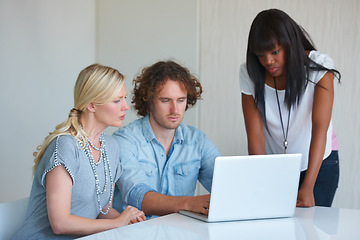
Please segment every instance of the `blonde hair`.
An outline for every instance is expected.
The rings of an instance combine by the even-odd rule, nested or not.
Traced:
[[[61,135],[70,135],[76,138],[85,146],[87,135],[83,130],[79,122],[79,117],[89,104],[92,103],[99,105],[103,105],[108,103],[116,97],[125,83],[124,76],[116,69],[98,64],[94,64],[87,67],[80,72],[74,87],[74,108],[70,110],[69,116],[64,122],[57,125],[54,131],[49,133],[49,135],[45,138],[44,143],[36,148],[37,150],[32,154],[35,156],[33,169],[34,174],[45,151],[52,140]]]

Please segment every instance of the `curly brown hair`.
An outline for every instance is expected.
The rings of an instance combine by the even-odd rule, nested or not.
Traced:
[[[142,116],[146,116],[150,110],[150,106],[155,96],[159,91],[159,86],[164,85],[167,80],[178,81],[182,83],[187,91],[187,102],[186,109],[195,105],[197,100],[201,98],[202,91],[202,87],[199,81],[195,76],[190,73],[188,69],[178,64],[173,61],[169,60],[170,61],[160,61],[150,66],[143,69],[140,75],[133,80],[134,86],[133,94],[132,103],[138,115]]]

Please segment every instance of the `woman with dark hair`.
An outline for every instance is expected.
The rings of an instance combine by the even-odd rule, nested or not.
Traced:
[[[259,13],[252,23],[248,39],[247,62],[240,67],[240,83],[242,95],[242,105],[247,134],[249,154],[298,153],[302,153],[302,159],[300,181],[297,203],[299,207],[324,206],[331,206],[338,183],[339,173],[338,153],[332,149],[332,139],[333,131],[331,117],[334,94],[333,80],[335,75],[340,81],[340,73],[334,69],[334,63],[328,55],[317,52],[307,32],[284,12],[277,9],[269,9]]]

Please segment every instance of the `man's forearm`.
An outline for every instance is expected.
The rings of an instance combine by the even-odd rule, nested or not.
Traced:
[[[186,209],[186,198],[191,198],[189,197],[179,197],[169,196],[161,194],[154,192],[147,192],[144,197],[143,200],[141,209],[148,215],[156,215],[160,216],[168,214],[177,212],[181,209]]]
[[[156,215],[160,216],[172,213],[176,213],[180,210],[189,210],[205,214],[207,214],[208,209],[209,205],[210,195],[206,195],[193,197],[189,196],[169,196],[161,194],[154,192],[147,192],[143,199],[142,206],[141,210],[145,212],[145,214],[150,215]]]

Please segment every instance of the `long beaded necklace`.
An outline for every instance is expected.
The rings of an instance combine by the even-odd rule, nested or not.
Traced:
[[[91,147],[93,147],[95,150],[100,151],[101,151],[101,148],[103,139],[101,137],[100,140],[100,148],[98,148],[93,144],[91,140],[87,138],[88,143],[90,143]]]
[[[104,141],[101,134],[100,141],[100,148],[97,148],[92,142],[89,138],[86,138],[88,143],[92,146],[91,147],[100,152],[100,158],[98,162],[93,161],[95,166],[98,166],[100,163],[102,158],[103,152],[102,150],[103,142]],[[105,180],[106,180],[106,176],[107,177],[105,169],[104,168],[105,174]],[[92,153],[91,149],[89,148],[91,153]],[[106,181],[105,182],[106,185]],[[105,168],[105,165],[104,166]]]
[[[100,139],[100,148],[96,148],[89,138],[87,138],[87,141],[84,150],[89,160],[94,176],[95,180],[95,184],[98,206],[100,210],[101,213],[105,215],[108,214],[112,202],[113,192],[113,186],[114,184],[111,172],[111,168],[109,162],[106,150],[105,143],[104,134],[101,134]],[[103,160],[104,170],[105,182],[102,191],[100,191],[99,180],[99,178],[96,171],[96,167],[100,162],[102,158]],[[103,213],[100,200],[100,195],[104,194],[106,192],[108,179],[109,177],[110,189],[110,195],[109,197],[107,210]],[[100,151],[100,159],[98,163],[95,162],[90,146],[91,145],[95,150]]]
[[[272,79],[274,80],[274,84],[275,88],[277,101],[278,105],[278,107],[280,118],[282,129],[284,140],[283,144],[284,148],[284,153],[286,154],[287,152],[288,144],[287,140],[289,127],[289,123],[290,117],[291,109],[290,107],[288,117],[287,124],[286,135],[285,133],[284,126],[283,122],[282,117],[280,106],[279,100],[278,93],[276,85],[275,77]]]

